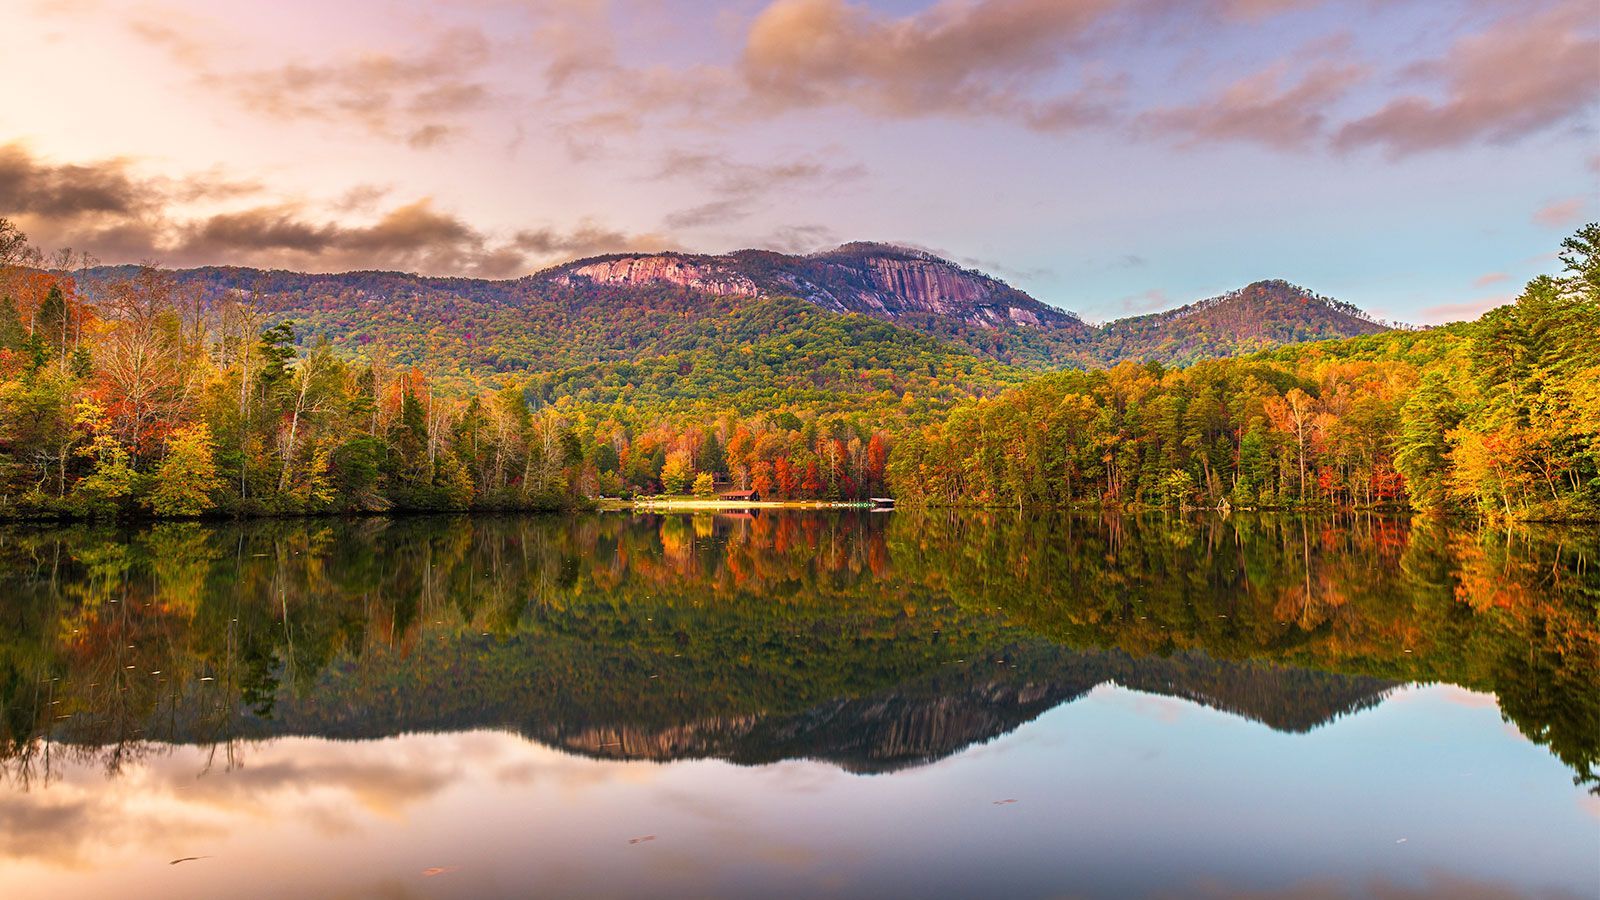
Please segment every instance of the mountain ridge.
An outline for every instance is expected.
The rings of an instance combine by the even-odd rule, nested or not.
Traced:
[[[721,295],[791,294],[835,312],[857,312],[893,321],[909,314],[932,314],[973,326],[993,328],[1006,324],[1074,329],[1088,329],[1077,315],[1037,300],[1000,279],[918,249],[876,242],[855,242],[804,256],[759,250],[742,250],[720,255],[673,252],[610,254],[571,261],[528,276],[533,282],[550,281],[571,286],[582,283],[636,286],[653,283],[668,283]]]
[[[275,320],[293,320],[305,337],[323,336],[355,350],[372,343],[399,349],[403,360],[449,371],[544,373],[670,354],[698,334],[734,334],[750,330],[725,324],[772,298],[792,297],[827,315],[860,315],[942,342],[954,351],[1030,369],[1105,367],[1129,359],[1181,364],[1303,341],[1370,334],[1387,328],[1356,308],[1281,280],[1259,281],[1235,291],[1169,310],[1095,325],[1013,287],[1003,280],[920,249],[876,242],[857,242],[805,255],[746,249],[720,255],[677,252],[609,254],[574,260],[514,279],[434,277],[375,270],[323,274],[224,266],[173,270],[179,286],[248,297]],[[90,269],[89,280],[105,283],[131,274],[132,266]],[[854,334],[864,326],[842,320],[829,327]]]

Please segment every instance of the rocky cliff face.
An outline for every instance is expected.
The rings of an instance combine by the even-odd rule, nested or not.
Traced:
[[[799,256],[751,250],[722,256],[698,256],[673,253],[603,257],[574,262],[549,270],[535,278],[570,286],[586,284],[633,287],[672,285],[717,296],[795,295],[832,311],[860,313],[892,321],[908,316],[929,316],[983,329],[1012,328],[1087,330],[1074,315],[1047,305],[991,277],[919,251],[879,244],[850,244],[822,254]]]
[[[577,285],[587,283],[618,286],[637,287],[661,284],[670,284],[715,295],[754,296],[761,294],[760,288],[751,280],[730,267],[706,257],[689,257],[673,254],[659,254],[644,256],[629,256],[583,261],[564,267],[549,278],[554,284]]]

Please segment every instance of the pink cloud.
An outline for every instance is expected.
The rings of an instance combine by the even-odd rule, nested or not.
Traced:
[[[754,104],[768,111],[833,104],[852,105],[872,113],[903,117],[937,114],[1012,117],[1039,129],[1056,129],[1105,119],[1105,102],[1115,84],[1087,84],[1083,90],[1039,98],[1028,87],[1057,70],[1074,48],[1081,47],[1089,30],[1119,6],[1118,0],[983,0],[961,3],[947,2],[907,17],[889,18],[865,5],[838,0],[776,0],[759,13],[748,31],[739,69]]]
[[[1124,312],[1132,314],[1140,314],[1160,310],[1171,306],[1172,302],[1166,292],[1157,288],[1121,298],[1119,304]]]
[[[1491,272],[1480,276],[1473,281],[1474,287],[1485,287],[1503,282],[1509,280],[1510,276],[1506,273],[1502,272]]]
[[[1442,304],[1428,307],[1420,310],[1419,321],[1423,324],[1445,324],[1451,322],[1474,320],[1489,310],[1515,302],[1515,297],[1507,295],[1499,295],[1453,304]]]
[[[1503,19],[1486,30],[1458,41],[1446,56],[1410,67],[1411,74],[1443,83],[1442,98],[1417,93],[1395,99],[1374,114],[1344,125],[1334,143],[1344,149],[1378,145],[1397,156],[1484,140],[1508,142],[1577,117],[1596,102],[1596,60],[1600,58],[1600,39],[1593,34],[1593,4],[1587,0],[1574,0],[1536,16],[1520,14]]]
[[[1234,82],[1214,97],[1191,105],[1155,109],[1142,116],[1139,123],[1150,130],[1180,136],[1190,143],[1217,141],[1242,141],[1259,143],[1279,149],[1303,149],[1322,135],[1326,122],[1325,108],[1366,77],[1365,67],[1327,62],[1314,67],[1290,86],[1283,85],[1288,63],[1281,62]]]
[[[1224,0],[1223,9],[1229,17],[1250,21],[1261,20],[1292,11],[1321,5],[1324,0]]]
[[[1555,201],[1544,206],[1534,213],[1532,219],[1535,224],[1551,228],[1565,228],[1575,224],[1581,219],[1586,202],[1586,198],[1579,196]]]

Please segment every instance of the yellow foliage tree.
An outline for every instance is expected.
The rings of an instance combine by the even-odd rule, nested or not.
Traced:
[[[213,508],[212,494],[222,489],[222,481],[217,475],[212,434],[208,424],[196,423],[175,429],[168,439],[166,456],[156,473],[156,482],[149,501],[153,511],[161,515],[198,515]]]

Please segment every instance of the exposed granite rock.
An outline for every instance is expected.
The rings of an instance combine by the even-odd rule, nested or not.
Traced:
[[[1087,327],[1074,315],[1041,302],[999,280],[920,251],[880,244],[852,244],[812,256],[796,256],[763,251],[743,251],[720,257],[672,253],[609,256],[577,261],[547,271],[536,277],[563,285],[590,284],[631,287],[668,284],[716,296],[795,295],[832,311],[864,314],[892,321],[911,315],[935,317],[985,329],[1012,327],[1087,331]]]
[[[728,267],[703,258],[686,257],[675,254],[654,255],[607,258],[573,264],[550,278],[553,282],[570,285],[586,281],[597,284],[632,286],[668,283],[716,295],[755,296],[762,292],[754,282]]]

